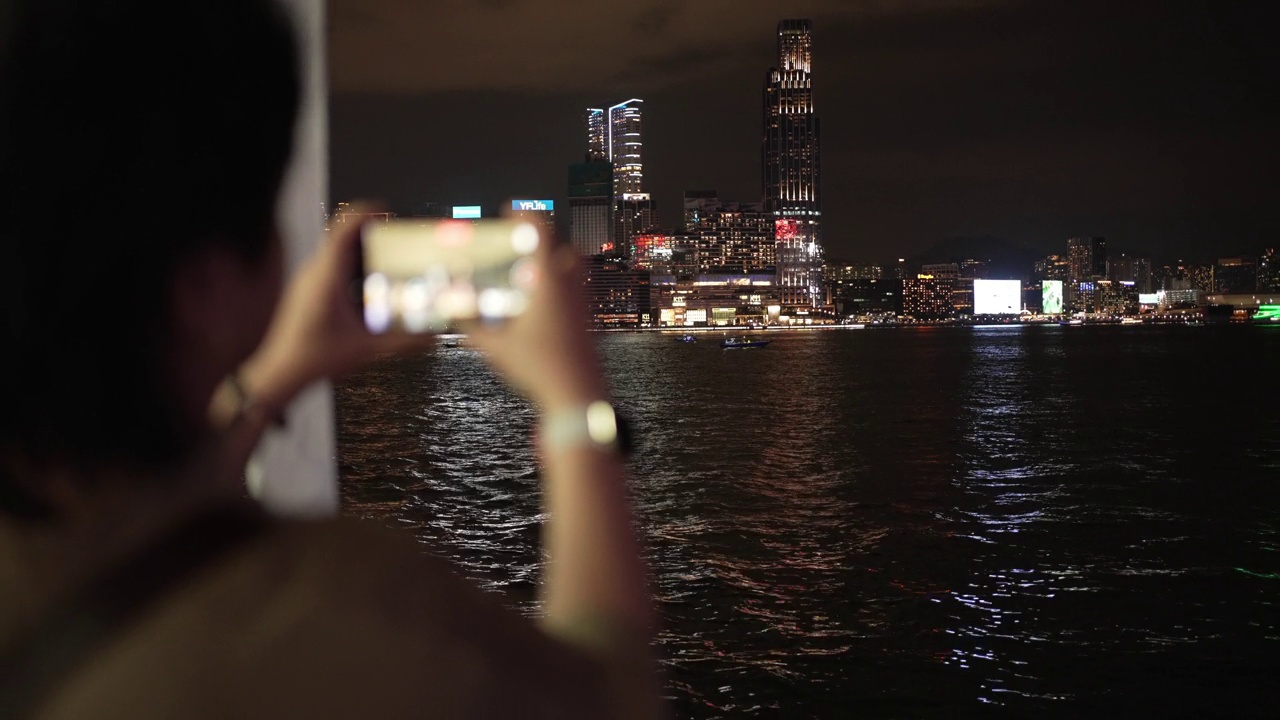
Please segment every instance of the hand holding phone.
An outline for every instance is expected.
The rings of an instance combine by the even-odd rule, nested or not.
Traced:
[[[474,221],[397,220],[364,225],[362,236],[362,290],[364,322],[369,331],[380,334],[396,330],[417,333],[446,331],[462,321],[490,321],[510,319],[525,312],[536,275],[534,255],[541,241],[537,228],[524,220],[494,220]]]

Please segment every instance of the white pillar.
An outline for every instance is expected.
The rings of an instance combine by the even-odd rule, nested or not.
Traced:
[[[322,517],[336,514],[339,510],[332,387],[326,382],[306,390],[286,411],[286,428],[268,432],[249,467],[248,480],[250,492],[275,514],[299,517]],[[325,2],[321,0],[280,0],[294,20],[301,53],[302,101],[292,160],[286,176],[279,211],[287,249],[287,259],[290,275],[314,251],[324,232],[322,206],[328,190],[327,120],[325,48]]]

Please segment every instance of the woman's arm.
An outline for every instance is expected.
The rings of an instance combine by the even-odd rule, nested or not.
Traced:
[[[551,517],[545,536],[548,567],[543,589],[546,612],[541,624],[548,633],[600,660],[607,669],[619,717],[661,717],[650,646],[654,625],[644,569],[633,530],[621,460],[615,452],[590,442],[540,439],[539,448],[546,506]],[[210,424],[223,433],[222,460],[227,477],[239,477],[261,434],[298,392],[318,379],[343,375],[379,355],[430,346],[431,336],[371,335],[348,295],[358,247],[358,227],[346,227],[336,232],[290,284],[261,346],[243,365],[235,382],[224,383],[210,400]],[[584,413],[591,403],[607,399],[607,391],[590,336],[585,331],[587,316],[581,298],[581,279],[576,255],[566,247],[553,251],[547,243],[539,251],[539,277],[528,312],[502,327],[471,328],[471,338],[486,351],[490,362],[549,419]]]
[[[621,459],[617,452],[581,436],[565,438],[546,424],[583,415],[592,403],[609,399],[591,336],[586,332],[587,314],[581,299],[580,264],[571,248],[543,249],[542,275],[527,312],[504,328],[473,328],[471,336],[487,352],[491,363],[538,407],[542,418],[538,440],[545,504],[550,516],[544,533],[548,564],[543,590],[546,614],[541,621],[548,632],[606,661],[611,669],[615,697],[623,697],[627,716],[648,717],[661,715],[650,645],[655,626],[645,570],[634,532]]]

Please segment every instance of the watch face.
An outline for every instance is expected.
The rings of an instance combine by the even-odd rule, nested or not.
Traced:
[[[617,442],[618,432],[615,412],[610,404],[604,401],[597,401],[590,404],[586,409],[586,428],[590,440],[597,445],[612,445]]]
[[[586,406],[549,413],[542,418],[540,429],[540,441],[553,448],[592,447],[623,453],[628,453],[632,445],[629,429],[626,422],[607,401],[595,401]]]

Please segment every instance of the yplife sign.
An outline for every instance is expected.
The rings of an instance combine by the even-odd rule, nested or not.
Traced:
[[[535,211],[550,212],[554,211],[554,200],[512,200],[512,211]]]

